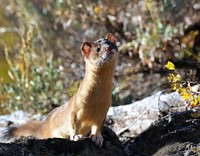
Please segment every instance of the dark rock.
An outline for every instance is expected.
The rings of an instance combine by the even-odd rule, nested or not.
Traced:
[[[171,114],[155,122],[152,126],[142,133],[137,137],[135,139],[132,143],[130,143],[125,147],[125,151],[128,155],[139,156],[149,156],[153,155],[157,156],[170,155],[182,156],[183,155],[196,155],[200,154],[200,110],[190,110],[182,112]]]
[[[83,140],[77,141],[76,142],[65,139],[60,139],[58,138],[39,140],[31,138],[21,139],[9,144],[4,143],[0,143],[0,156],[14,156],[12,155],[19,156],[54,156],[77,155],[84,155],[91,156],[89,155],[95,156],[102,155],[100,156],[106,155],[110,155],[121,156],[125,155],[120,142],[114,132],[110,129],[105,127],[103,130],[104,143],[102,148],[97,147],[91,140],[90,138],[87,138]]]

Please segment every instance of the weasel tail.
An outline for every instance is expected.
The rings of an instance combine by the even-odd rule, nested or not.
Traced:
[[[3,128],[0,132],[0,142],[5,143],[11,142],[23,136],[25,137],[30,136],[36,136],[36,133],[38,129],[40,129],[42,123],[39,121],[31,121],[25,124],[19,125],[10,125],[9,127]]]

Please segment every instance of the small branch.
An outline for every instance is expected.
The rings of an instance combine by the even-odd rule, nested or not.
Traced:
[[[151,108],[147,108],[143,113],[132,122],[127,126],[123,128],[117,132],[116,133],[117,136],[119,136],[119,135],[127,130],[133,125],[140,119],[148,112],[148,110],[152,109]]]

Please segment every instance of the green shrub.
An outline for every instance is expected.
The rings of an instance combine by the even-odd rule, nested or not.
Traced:
[[[1,114],[9,112],[20,109],[31,112],[45,113],[49,112],[52,108],[62,104],[62,96],[64,92],[64,86],[62,74],[62,67],[58,66],[57,60],[53,58],[53,54],[52,50],[48,46],[48,42],[45,38],[37,12],[34,8],[30,3],[21,1],[17,0],[10,2],[10,6],[16,10],[12,10],[17,13],[15,17],[12,17],[18,22],[15,22],[16,26],[12,31],[19,35],[13,41],[14,44],[9,44],[1,37],[1,46],[4,46],[5,59],[8,65],[8,74],[10,78],[10,82],[6,82],[2,79],[0,79],[0,102]],[[10,38],[12,38],[12,34],[10,32]]]
[[[23,74],[19,67],[13,67],[10,72],[11,72],[14,81],[11,82],[7,84],[3,83],[0,89],[1,107],[5,110],[3,111],[11,112],[11,111],[20,109],[31,112],[35,111],[39,113],[46,113],[53,109],[52,108],[61,104],[62,104],[62,95],[64,88],[61,77],[62,68],[56,67],[54,64],[53,66],[52,57],[51,57],[47,60],[47,64],[43,66],[32,66],[30,70],[29,76],[30,76],[28,82],[26,78]]]

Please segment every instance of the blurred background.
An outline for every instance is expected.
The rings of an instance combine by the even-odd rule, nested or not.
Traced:
[[[0,114],[8,113],[20,109],[33,113],[36,112],[43,114],[47,113],[52,109],[62,104],[75,94],[84,75],[84,62],[80,50],[81,43],[85,41],[92,41],[106,36],[107,33],[113,33],[116,37],[120,53],[114,79],[113,96],[113,106],[128,104],[162,90],[170,88],[167,79],[167,72],[165,65],[168,60],[172,61],[180,71],[187,76],[187,72],[192,72],[195,79],[199,80],[200,74],[200,9],[200,2],[197,0],[122,0],[109,1],[103,0],[84,1],[78,0],[15,0],[10,1],[4,0],[0,0],[0,107]]]

